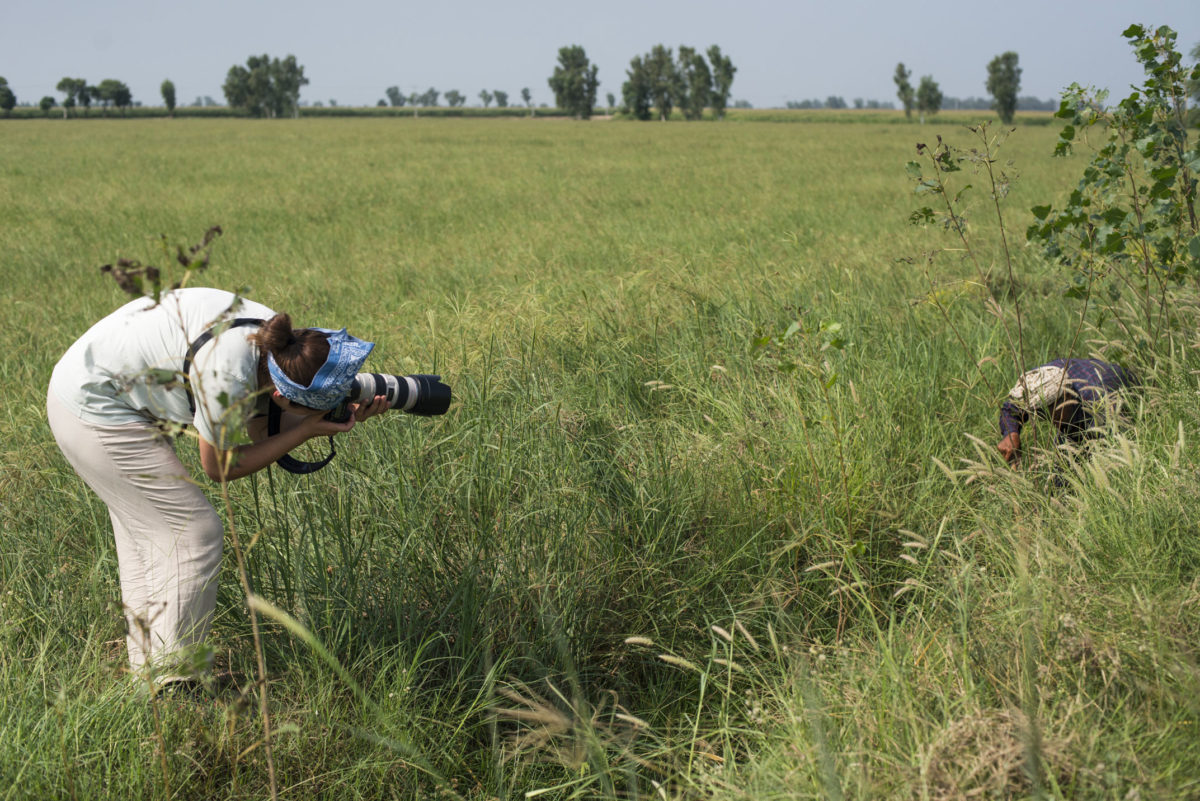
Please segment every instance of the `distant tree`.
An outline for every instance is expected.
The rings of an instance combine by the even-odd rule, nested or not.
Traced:
[[[848,107],[843,97],[839,96],[828,96],[825,101],[825,107],[831,109],[844,109]]]
[[[337,107],[339,102],[335,99],[331,98],[328,102],[329,107]]]
[[[1189,113],[1189,124],[1196,126],[1200,126],[1200,78],[1193,77],[1188,80],[1187,86],[1193,103],[1193,107]],[[1200,65],[1200,42],[1193,49],[1190,54],[1193,61]]]
[[[859,110],[864,109],[864,99],[860,97],[861,98],[853,98],[853,105],[854,109]]]
[[[659,44],[654,46],[644,60],[645,67],[650,86],[652,103],[658,112],[660,122],[668,120],[672,111],[683,94],[683,79],[674,60],[671,48]]]
[[[91,89],[92,93],[92,98],[97,100],[102,112],[106,116],[108,108],[113,102],[113,95],[115,91],[115,84],[119,82],[112,79],[106,79],[101,81],[99,85]]]
[[[438,101],[441,93],[431,86],[427,91],[419,95],[418,100],[419,105],[425,107],[434,107],[438,106]],[[447,92],[447,97],[450,95]]]
[[[479,92],[479,97],[481,100],[485,109],[489,106],[494,96],[490,91],[484,89]]]
[[[288,55],[285,59],[273,61],[271,66],[273,83],[273,90],[272,95],[274,116],[282,116],[286,113],[291,113],[294,117],[298,117],[299,97],[302,86],[309,84],[309,80],[305,77],[303,67],[298,63],[293,55]]]
[[[534,107],[531,93],[529,88],[523,88],[521,91],[521,96],[524,103],[530,110],[530,117],[534,116]]]
[[[207,107],[217,106],[219,104],[210,96],[205,95],[203,99],[203,105]]]
[[[12,109],[16,106],[16,97],[5,78],[0,77],[0,106],[6,117],[10,114]]]
[[[704,111],[710,104],[712,95],[713,76],[703,56],[690,47],[680,45],[678,57],[682,88],[681,99],[681,107],[686,120],[698,120],[702,118]]]
[[[466,96],[453,89],[445,92],[445,98],[450,107],[457,107],[462,106],[465,102]]]
[[[168,79],[163,81],[160,88],[160,91],[164,101],[164,104],[168,111],[169,115],[173,117],[173,114],[176,107],[176,91],[174,83]]]
[[[494,95],[498,108],[508,108],[508,93],[500,90],[494,90]]]
[[[635,56],[631,61],[627,73],[627,79],[622,86],[624,112],[635,119],[644,121],[650,119],[653,100],[650,76],[642,56]]]
[[[292,54],[282,60],[264,55],[248,57],[245,68],[237,64],[229,69],[223,89],[227,102],[231,107],[244,109],[255,116],[280,117],[288,114],[298,116],[300,88],[310,82]]]
[[[897,64],[893,79],[897,89],[897,96],[901,103],[904,109],[906,117],[911,117],[912,109],[915,103],[915,93],[910,81],[911,75],[911,71],[907,70],[902,62]]]
[[[717,119],[723,119],[729,99],[732,84],[736,70],[730,59],[722,54],[718,45],[711,45],[707,52],[713,84],[710,102]]]
[[[95,89],[96,97],[100,102],[105,114],[110,106],[115,106],[124,112],[132,103],[131,93],[127,85],[117,79],[104,79]]]
[[[43,111],[44,115],[48,116],[50,111],[56,104],[56,100],[51,96],[43,96],[39,103],[39,108]]]
[[[92,100],[97,98],[98,91],[97,87],[88,84],[80,78],[81,83],[77,97],[79,104],[83,106],[85,116],[89,113]]]
[[[63,116],[66,120],[70,109],[75,107],[80,91],[86,87],[86,81],[82,79],[77,79],[65,77],[59,81],[55,89],[64,95],[64,99],[62,104],[63,110]]]
[[[986,88],[993,98],[993,106],[1004,124],[1011,124],[1016,108],[1022,70],[1018,65],[1018,54],[1012,50],[995,57],[987,66],[988,74]]]
[[[608,92],[606,95],[608,113],[611,114],[615,106],[616,98],[612,92]]]
[[[749,101],[743,99],[739,99],[734,102],[732,106],[733,108],[742,109],[750,109],[754,107]]]
[[[391,106],[396,107],[403,107],[406,101],[406,97],[400,90],[398,86],[391,86],[386,89],[385,93]]]
[[[385,99],[381,98],[376,102],[376,107],[381,107],[385,108],[388,107],[388,103]]]
[[[598,67],[590,62],[583,47],[575,45],[560,48],[558,56],[559,63],[548,80],[549,85],[555,95],[556,106],[566,111],[577,119],[590,119],[595,106],[598,83]]]
[[[917,107],[920,114],[920,120],[923,125],[927,113],[931,115],[936,114],[942,107],[943,95],[938,84],[928,75],[921,77],[916,93]]]

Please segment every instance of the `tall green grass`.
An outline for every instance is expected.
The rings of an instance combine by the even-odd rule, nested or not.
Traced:
[[[997,402],[1018,374],[987,297],[1021,305],[1030,361],[1056,357],[1072,342],[1078,311],[1057,271],[1021,247],[1009,282],[983,188],[966,195],[984,282],[947,235],[906,225],[914,201],[904,167],[920,142],[969,137],[954,125],[609,125],[530,120],[192,120],[10,124],[0,156],[4,325],[0,330],[4,544],[0,551],[0,797],[243,798],[269,793],[255,694],[149,702],[127,679],[108,515],[56,452],[41,410],[50,368],[71,340],[124,299],[95,269],[121,256],[162,263],[158,235],[181,244],[223,225],[206,284],[245,291],[306,325],[341,325],[377,343],[375,370],[443,373],[458,401],[444,418],[381,417],[344,436],[334,466],[306,479],[274,471],[229,486],[235,520],[262,611],[278,791],[283,798],[523,797],[761,798],[1184,797],[1197,793],[1196,436],[1194,335],[1184,330],[1165,342],[1132,426],[1116,432],[1090,461],[1062,467],[1069,487],[1050,491],[1040,465],[1010,472],[992,451]],[[1000,151],[1017,179],[1004,203],[1012,231],[1024,230],[1031,204],[1062,198],[1080,165],[1050,158],[1054,131],[1021,126]],[[256,665],[244,592],[226,565],[213,638],[220,663],[253,678]],[[178,450],[195,467],[195,447],[183,440]],[[846,342],[828,346],[834,322]]]

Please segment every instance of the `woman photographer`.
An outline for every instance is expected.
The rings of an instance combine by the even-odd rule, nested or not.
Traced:
[[[223,542],[222,520],[175,454],[171,432],[190,424],[198,436],[200,462],[208,479],[220,482],[240,478],[265,468],[311,438],[341,434],[387,408],[383,397],[356,406],[344,424],[324,419],[325,412],[345,397],[349,383],[374,346],[339,331],[293,328],[289,316],[215,288],[187,288],[164,293],[157,304],[150,297],[132,301],[95,324],[69,348],[53,370],[47,401],[48,420],[58,445],[73,468],[108,506],[116,543],[130,666],[136,674],[148,669],[156,684],[203,678],[210,666],[202,645],[213,617]],[[268,403],[281,408],[279,432],[268,436]]]

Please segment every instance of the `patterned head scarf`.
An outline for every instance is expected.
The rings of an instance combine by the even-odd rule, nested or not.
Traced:
[[[291,380],[279,366],[272,355],[268,355],[268,369],[274,385],[284,397],[290,401],[312,409],[328,410],[333,408],[348,395],[352,383],[360,367],[374,347],[373,343],[360,340],[348,334],[345,328],[338,330],[311,329],[325,333],[329,346],[328,357],[307,387]]]

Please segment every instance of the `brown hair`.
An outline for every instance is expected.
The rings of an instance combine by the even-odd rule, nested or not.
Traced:
[[[267,356],[271,355],[282,370],[291,380],[304,386],[308,386],[328,358],[329,346],[325,333],[311,329],[293,329],[289,314],[279,313],[270,319],[253,335],[253,339],[260,349],[259,377],[261,383],[265,377],[269,382],[269,374],[267,370]]]

